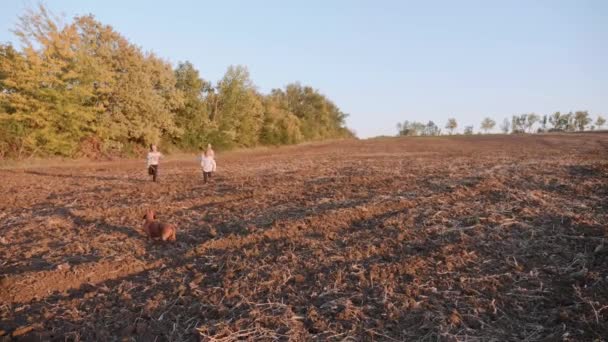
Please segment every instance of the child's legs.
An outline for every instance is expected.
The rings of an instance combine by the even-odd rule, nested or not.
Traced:
[[[209,176],[209,172],[207,172],[203,171],[204,181],[206,183],[207,183]]]
[[[153,181],[155,182],[157,181],[158,171],[158,165],[152,165],[153,172],[152,177],[153,175]]]

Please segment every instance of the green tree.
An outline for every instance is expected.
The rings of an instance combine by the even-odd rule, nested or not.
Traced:
[[[206,95],[213,91],[210,84],[201,78],[198,72],[190,62],[179,63],[175,70],[176,88],[183,94],[184,100],[184,106],[178,109],[175,114],[175,120],[177,127],[184,133],[176,143],[183,148],[191,150],[201,148],[211,141],[209,138],[213,132],[217,131],[217,127],[211,123],[209,116],[209,107],[206,101]]]
[[[343,113],[332,101],[309,86],[303,86],[297,83],[287,85],[282,95],[285,96],[288,106],[289,111],[298,117],[301,121],[301,128],[302,134],[305,140],[318,140],[330,138],[347,137],[352,136],[352,133],[345,128],[344,124],[347,114]]]
[[[472,135],[473,133],[474,127],[472,126],[466,126],[464,130],[464,134],[467,135]]]
[[[11,91],[4,91],[2,97],[3,107],[11,114],[9,126],[16,127],[27,134],[21,137],[22,151],[32,154],[53,154],[69,156],[78,154],[81,143],[94,134],[93,122],[101,107],[95,106],[94,81],[95,74],[91,71],[92,58],[79,48],[83,43],[76,26],[72,24],[61,25],[42,5],[37,11],[30,11],[21,17],[15,33],[21,40],[23,48],[19,58],[3,59],[0,63],[1,73],[5,75],[3,83]]]
[[[15,32],[22,42],[22,48],[18,50],[9,44],[0,44],[0,158],[34,155],[61,155],[68,156],[114,154],[140,150],[149,143],[172,143],[183,149],[193,149],[210,142],[222,147],[296,143],[302,141],[354,136],[345,126],[346,115],[331,101],[312,87],[293,84],[264,96],[257,91],[245,66],[231,66],[215,88],[202,78],[190,62],[180,63],[174,71],[170,64],[152,53],[145,53],[109,26],[99,22],[92,16],[79,16],[63,25],[42,6],[22,16]]]
[[[5,111],[11,113],[10,121],[27,133],[21,139],[22,147],[29,153],[42,155],[51,154],[70,156],[86,153],[88,148],[103,149],[121,148],[122,144],[132,142],[140,144],[156,142],[165,134],[170,135],[179,133],[174,124],[173,111],[181,105],[180,95],[174,87],[175,83],[170,65],[151,54],[144,54],[114,31],[111,27],[102,25],[91,16],[77,17],[70,23],[62,25],[41,5],[37,11],[31,11],[22,17],[15,33],[21,40],[24,47],[20,58],[4,59],[0,62],[1,73],[5,74],[3,84],[12,90],[3,92],[1,101]]]
[[[222,138],[216,144],[229,146],[239,146],[248,147],[255,146],[258,142],[259,136],[263,121],[264,109],[261,97],[257,92],[250,78],[247,68],[242,66],[230,66],[222,79],[217,86],[218,90],[218,95],[219,107],[214,119],[218,126]]]
[[[29,108],[28,99],[17,92],[24,86],[16,81],[16,76],[24,73],[24,69],[27,67],[25,58],[9,44],[4,45],[0,43],[0,158],[4,158],[10,155],[21,159],[23,153],[29,152],[35,146],[26,146],[25,141],[34,128],[32,118],[23,113]]]
[[[300,129],[300,120],[294,115],[288,111],[286,103],[283,102],[281,97],[271,96],[266,97],[264,104],[265,108],[264,117],[264,122],[262,127],[260,139],[261,143],[269,145],[294,144],[300,142],[303,138]]]
[[[99,128],[97,134],[104,142],[106,148],[112,150],[120,150],[127,144],[146,145],[150,143],[158,143],[162,137],[174,138],[179,136],[181,132],[175,124],[174,113],[183,106],[183,94],[175,87],[176,81],[171,65],[151,53],[144,54],[139,47],[132,44],[109,26],[100,24],[91,15],[75,18],[75,25],[80,33],[83,43],[81,47],[87,54],[94,57],[99,79],[95,81],[95,89],[96,101],[101,109],[101,115],[96,116],[96,124]]]

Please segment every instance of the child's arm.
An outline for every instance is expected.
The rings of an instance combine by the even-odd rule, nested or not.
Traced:
[[[217,171],[216,170],[216,164],[215,160],[212,160],[213,168],[213,172]]]

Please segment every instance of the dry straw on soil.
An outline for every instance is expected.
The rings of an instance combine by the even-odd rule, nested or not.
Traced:
[[[161,165],[161,184],[147,182],[142,165],[121,163],[1,170],[0,235],[0,336],[69,340],[118,340],[123,338],[144,341],[331,340],[427,341],[446,340],[593,340],[608,336],[608,158],[608,134],[504,137],[385,139],[334,143],[218,156],[219,172],[211,184],[203,185],[194,161],[173,161]],[[143,211],[153,207],[161,220],[178,223],[178,243],[167,245],[148,243],[141,228]]]

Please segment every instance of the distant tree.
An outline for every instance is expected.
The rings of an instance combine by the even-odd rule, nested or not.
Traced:
[[[514,133],[518,133],[519,129],[519,118],[517,115],[513,115],[511,119],[511,132]]]
[[[472,135],[473,133],[473,131],[474,127],[472,126],[466,126],[464,130],[464,134],[467,135]]]
[[[412,122],[405,120],[401,125],[401,129],[398,134],[401,136],[411,136],[434,135],[438,135],[439,131],[438,127],[431,121],[427,124],[422,123],[413,121]]]
[[[407,120],[402,123],[398,123],[397,125],[399,132],[398,130],[398,135],[401,136],[412,136],[417,135],[415,131],[413,130],[412,125],[408,120]]]
[[[437,125],[432,121],[429,121],[426,125],[423,132],[423,135],[428,136],[435,136],[440,135],[441,131]]]
[[[418,122],[413,122],[412,125],[413,129],[417,133],[415,134],[420,136],[425,134],[426,128],[427,127],[426,124]]]
[[[504,118],[504,119],[501,125],[500,126],[501,131],[505,134],[507,134],[509,131],[511,126],[511,122],[510,121],[508,118]]]
[[[561,114],[560,112],[556,112],[549,117],[549,122],[551,123],[552,127],[549,131],[565,131],[569,129],[569,124],[571,115],[569,114]]]
[[[511,122],[511,129],[512,133],[524,133],[525,131],[527,119],[527,114],[523,114],[519,116],[517,115],[513,115]]]
[[[606,122],[605,118],[603,116],[599,115],[598,116],[596,120],[595,125],[596,125],[598,129],[602,129],[602,128]]]
[[[549,121],[552,127],[550,130],[551,131],[557,131],[561,130],[561,113],[559,112],[555,112],[549,117]]]
[[[449,118],[447,123],[446,124],[445,128],[448,130],[450,135],[452,135],[454,131],[458,126],[457,122],[455,118]]]
[[[528,132],[532,132],[532,128],[536,122],[537,123],[540,119],[540,118],[537,114],[531,113],[526,116],[526,120],[522,120],[526,123],[525,124],[526,129]]]
[[[482,121],[481,126],[481,128],[486,134],[495,127],[496,123],[493,119],[487,117]]]
[[[565,130],[571,132],[576,130],[575,114],[571,112],[569,112],[569,113],[562,116],[562,119],[565,125]]]
[[[546,128],[548,120],[548,119],[547,115],[543,115],[542,119],[540,121],[541,126],[539,130],[539,132],[545,132],[547,128]]]
[[[574,124],[576,128],[580,131],[584,131],[585,129],[592,121],[587,111],[577,111],[574,116]]]

